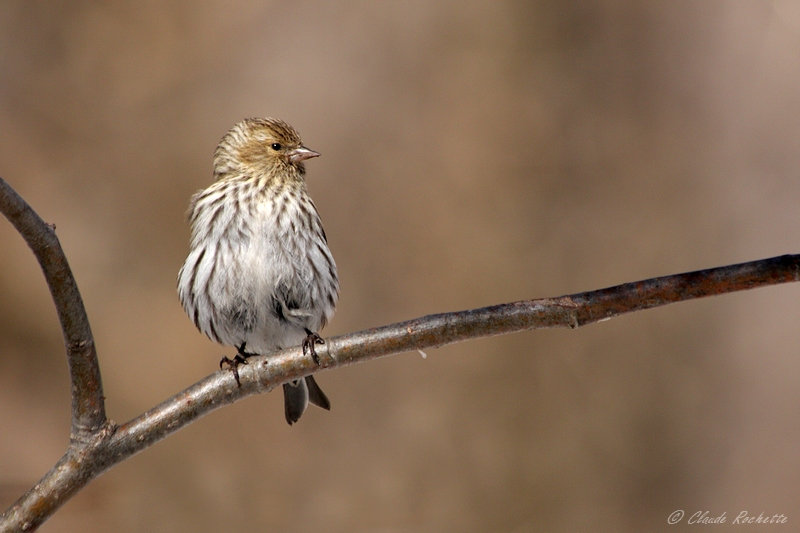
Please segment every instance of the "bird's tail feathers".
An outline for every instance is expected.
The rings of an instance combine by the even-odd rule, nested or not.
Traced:
[[[298,421],[308,406],[309,402],[323,409],[330,410],[330,401],[317,384],[312,375],[305,378],[306,379],[297,380],[283,385],[286,421],[291,425]]]

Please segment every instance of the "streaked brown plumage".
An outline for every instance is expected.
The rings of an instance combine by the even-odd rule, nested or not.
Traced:
[[[282,120],[254,118],[241,121],[223,137],[214,155],[214,184],[192,196],[188,216],[192,232],[189,254],[178,276],[178,291],[182,305],[198,329],[217,342],[236,347],[238,354],[233,367],[238,379],[236,364],[252,354],[265,354],[302,343],[313,350],[316,334],[332,318],[338,298],[338,275],[317,210],[306,190],[304,160],[320,155],[303,146],[299,134]],[[291,424],[299,419],[309,402],[329,410],[330,404],[312,377],[284,385],[287,423]]]

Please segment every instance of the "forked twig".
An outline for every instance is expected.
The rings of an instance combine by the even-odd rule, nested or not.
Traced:
[[[240,388],[230,371],[216,372],[129,422],[118,427],[105,419],[99,369],[88,324],[79,293],[54,233],[4,181],[0,178],[0,209],[17,228],[37,255],[51,289],[65,335],[73,388],[73,436],[66,454],[41,480],[0,517],[0,531],[32,531],[93,479],[112,467],[206,414],[253,394],[266,392],[283,383],[320,370],[310,357],[304,357],[300,347],[248,359],[249,364],[240,367]],[[524,301],[459,312],[438,314],[328,339],[317,351],[326,369],[333,369],[389,355],[524,330],[551,328],[575,328],[628,313],[692,299],[800,280],[800,255],[786,255],[774,258],[651,279],[562,297]]]

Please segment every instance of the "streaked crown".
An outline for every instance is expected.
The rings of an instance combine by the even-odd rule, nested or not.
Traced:
[[[273,118],[248,118],[235,125],[221,140],[215,152],[214,161],[214,171],[216,180],[231,175],[250,174],[269,174],[280,169],[287,170],[292,167],[303,174],[304,170],[301,159],[289,157],[302,147],[302,141],[298,132],[286,122]],[[306,149],[310,153],[317,154]]]

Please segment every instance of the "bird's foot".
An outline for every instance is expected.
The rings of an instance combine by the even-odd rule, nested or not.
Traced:
[[[305,339],[303,340],[302,345],[303,354],[306,355],[307,350],[309,352],[316,365],[321,366],[319,357],[315,349],[315,345],[321,345],[325,344],[324,339],[315,332],[313,332],[306,328],[305,331],[307,335]]]
[[[241,387],[240,378],[238,370],[238,367],[243,364],[247,365],[247,358],[257,354],[245,352],[246,343],[242,343],[237,349],[237,354],[232,360],[225,355],[220,361],[220,369],[222,370],[224,365],[228,365],[228,368],[232,371],[238,386]]]

